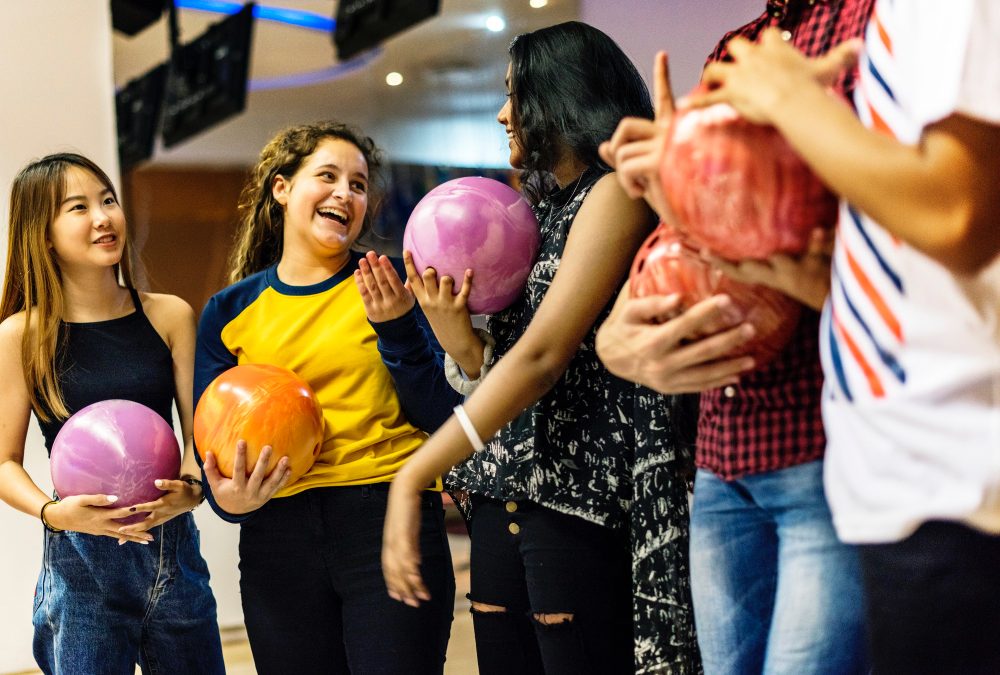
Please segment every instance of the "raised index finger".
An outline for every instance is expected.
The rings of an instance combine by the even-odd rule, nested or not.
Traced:
[[[673,95],[669,75],[668,57],[665,51],[659,51],[656,55],[654,62],[653,85],[653,102],[656,121],[662,123],[669,122],[673,115],[675,108]]]

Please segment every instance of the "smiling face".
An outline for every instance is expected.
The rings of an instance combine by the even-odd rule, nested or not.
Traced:
[[[497,120],[505,129],[507,136],[510,151],[509,160],[510,165],[516,169],[524,168],[522,166],[524,153],[518,141],[515,133],[514,118],[512,106],[511,83],[511,66],[508,64],[507,73],[505,78],[506,96],[506,101],[497,116]]]
[[[360,149],[351,142],[337,138],[326,138],[317,145],[315,151],[304,160],[292,177],[276,176],[272,185],[273,197],[284,209],[284,253],[326,259],[343,257],[346,262],[351,247],[360,233],[367,209],[369,177],[367,163]]]
[[[65,171],[64,195],[49,229],[48,242],[61,268],[66,269],[76,266],[87,267],[91,266],[110,267],[120,262],[125,245],[126,231],[124,214],[112,190],[88,170],[71,165]]]

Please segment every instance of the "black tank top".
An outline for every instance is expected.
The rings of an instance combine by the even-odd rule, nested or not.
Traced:
[[[145,314],[137,290],[129,289],[136,311],[120,318],[88,323],[61,323],[57,356],[57,372],[67,408],[71,414],[95,402],[111,399],[123,399],[138,402],[157,412],[172,426],[172,409],[175,393],[172,354]],[[52,444],[65,420],[53,418],[48,422],[39,421],[47,449],[51,451]]]

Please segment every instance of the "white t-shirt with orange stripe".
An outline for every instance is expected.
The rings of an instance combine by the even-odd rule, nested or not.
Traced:
[[[848,204],[841,204],[831,294],[824,311],[820,339],[825,376],[823,411],[827,430],[826,487],[839,537],[851,543],[886,542],[904,539],[924,521],[934,519],[961,521],[988,532],[1000,533],[1000,262],[973,278],[959,278],[917,250],[900,241]],[[1000,0],[879,0],[868,28],[855,103],[865,125],[915,145],[926,126],[956,112],[1000,125]]]

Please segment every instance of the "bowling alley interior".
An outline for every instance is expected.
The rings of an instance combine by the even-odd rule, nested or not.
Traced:
[[[234,282],[226,268],[238,237],[240,197],[265,144],[283,128],[323,120],[338,120],[363,130],[384,153],[378,200],[368,200],[371,228],[353,247],[402,259],[408,218],[433,188],[460,178],[481,177],[520,190],[507,123],[497,119],[508,100],[510,49],[514,37],[564,22],[579,21],[599,29],[617,43],[652,92],[657,51],[667,50],[674,97],[692,92],[719,37],[785,2],[746,0],[267,0],[254,3],[208,0],[65,0],[58,2],[1,2],[0,12],[0,84],[6,102],[0,108],[0,209],[6,216],[11,206],[9,186],[26,163],[51,153],[81,153],[103,168],[116,186],[132,248],[141,262],[134,275],[139,290],[179,296],[200,319],[213,297]],[[5,537],[0,563],[0,675],[33,675],[47,671],[39,664],[33,617],[38,615],[47,522],[0,504],[0,530]],[[206,501],[192,510],[216,608],[225,672],[235,675],[256,675],[240,587],[241,524],[223,520]],[[470,601],[470,538],[457,498],[443,491],[444,524],[455,578],[454,609],[443,674],[479,674]],[[24,442],[23,469],[47,496],[55,490],[45,440],[33,416]],[[458,417],[474,448],[478,439],[462,411]],[[185,444],[175,407],[173,428],[181,450]],[[567,190],[571,202],[581,184],[575,177]],[[83,636],[101,650],[102,635]],[[484,315],[471,318],[476,329],[486,326]],[[327,221],[348,219],[338,210]],[[60,668],[61,675],[89,675]],[[4,227],[3,250],[11,244]],[[635,671],[664,674],[672,669]]]

